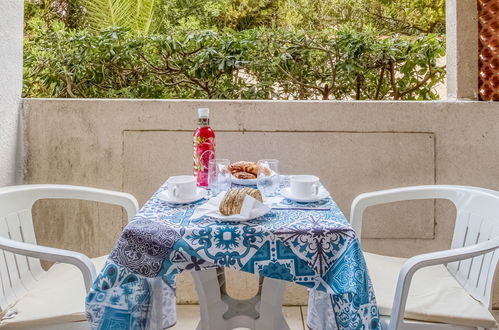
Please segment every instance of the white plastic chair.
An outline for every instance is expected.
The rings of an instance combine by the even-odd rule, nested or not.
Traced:
[[[0,328],[59,329],[89,329],[84,314],[84,299],[96,276],[96,263],[99,268],[103,266],[106,256],[90,260],[87,256],[77,252],[37,245],[32,219],[32,206],[39,199],[74,199],[100,202],[122,206],[127,212],[129,222],[138,211],[138,203],[131,194],[87,187],[45,184],[47,185],[25,185],[0,188],[0,302],[1,314]],[[47,272],[42,269],[39,259],[57,262]],[[55,308],[59,298],[62,305],[57,314],[52,314],[48,311]],[[30,301],[40,305],[30,312]],[[69,301],[74,295],[78,296],[79,301]],[[46,301],[38,301],[41,296],[46,296]],[[34,319],[35,314],[40,314],[40,319]],[[63,315],[66,309],[69,315]],[[83,292],[83,282],[86,290]],[[59,292],[62,297],[57,297]]]
[[[361,236],[363,212],[367,207],[396,201],[426,199],[448,199],[456,206],[457,214],[451,249],[437,252],[422,254],[405,260],[401,259],[398,279],[394,293],[391,315],[382,316],[383,329],[475,329],[483,327],[483,320],[481,325],[469,324],[476,321],[460,320],[454,323],[439,324],[447,320],[432,319],[431,322],[410,316],[411,320],[403,319],[409,313],[406,309],[407,299],[417,296],[410,291],[411,284],[418,275],[417,271],[435,274],[444,272],[450,275],[445,281],[454,281],[458,284],[454,288],[462,289],[474,298],[473,303],[481,302],[485,314],[491,307],[491,298],[499,253],[495,250],[499,247],[499,192],[475,187],[440,185],[399,188],[362,194],[354,199],[351,210],[351,223],[358,236]],[[381,274],[373,274],[370,264],[370,258],[382,263],[387,259],[387,265],[397,263],[399,259],[366,253],[366,259],[374,286],[375,294],[379,295],[374,277],[386,281],[391,278],[387,269],[379,268]],[[440,306],[456,306],[461,301],[444,301]],[[432,289],[432,285],[438,285],[429,278],[423,284]],[[425,311],[431,319],[431,313],[439,311],[430,307]],[[435,290],[443,289],[435,286]],[[444,295],[438,295],[437,300]]]

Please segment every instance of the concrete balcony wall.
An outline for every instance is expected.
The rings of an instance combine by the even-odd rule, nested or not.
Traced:
[[[217,156],[234,160],[255,160],[272,157],[280,159],[282,173],[310,173],[319,175],[347,217],[352,199],[359,193],[408,185],[431,184],[451,184],[472,185],[499,190],[499,104],[467,101],[453,102],[325,102],[162,100],[81,100],[25,99],[22,104],[25,129],[25,183],[59,183],[85,185],[126,191],[135,195],[141,204],[171,175],[191,173],[192,163],[191,133],[195,126],[195,108],[208,105],[212,111],[212,124],[217,134]],[[368,251],[397,256],[406,256],[450,247],[455,211],[448,201],[419,201],[392,204],[367,210],[364,232],[363,248]],[[126,222],[119,209],[93,203],[44,201],[35,206],[35,227],[41,244],[79,250],[92,256],[108,254]],[[254,276],[234,272],[229,278],[229,288],[236,296],[247,297],[257,290]],[[190,277],[182,274],[178,289],[178,302],[189,303],[197,301]],[[295,286],[287,292],[286,304],[301,304],[306,302],[306,289]]]

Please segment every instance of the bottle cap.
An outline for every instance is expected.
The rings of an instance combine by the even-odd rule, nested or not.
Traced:
[[[209,108],[199,108],[198,111],[198,116],[201,118],[208,118],[209,116]]]

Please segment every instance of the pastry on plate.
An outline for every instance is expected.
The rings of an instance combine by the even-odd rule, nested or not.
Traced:
[[[244,161],[237,161],[239,162],[232,163],[229,167],[230,170],[232,174],[240,172],[245,172],[250,173],[256,176],[257,176],[258,172],[258,168],[256,163],[252,162]]]
[[[257,163],[253,162],[245,161],[238,161],[228,166],[229,170],[235,178],[240,179],[256,179],[258,174],[258,167]],[[270,170],[266,167],[262,167],[263,173],[268,176],[271,174]]]
[[[263,201],[261,193],[258,189],[248,188],[240,188],[236,189],[231,189],[228,191],[226,193],[220,204],[219,209],[222,214],[227,216],[230,215],[239,214],[241,210],[244,200],[245,196],[249,195],[254,198],[261,202]]]
[[[257,176],[251,173],[245,172],[237,172],[233,174],[234,177],[238,179],[256,179],[257,177]]]

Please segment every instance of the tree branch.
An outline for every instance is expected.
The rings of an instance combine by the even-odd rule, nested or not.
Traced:
[[[434,74],[430,65],[428,71],[424,78],[420,81],[414,86],[402,92],[400,92],[400,96],[404,96],[405,95],[413,92],[420,88],[428,82],[434,75]]]
[[[375,93],[374,99],[377,100],[379,99],[379,96],[380,92],[383,82],[385,70],[385,69],[386,66],[384,64],[381,68],[380,76]]]
[[[395,68],[393,60],[390,60],[390,81],[393,91],[394,100],[398,100],[400,98],[399,91],[399,90],[396,83],[396,79]]]
[[[407,24],[407,22],[402,20],[391,17],[389,17],[382,15],[378,13],[372,12],[368,10],[366,10],[369,15],[375,16],[380,19],[385,20],[391,21],[402,25],[402,29],[414,29],[423,33],[431,33],[437,23],[434,23],[434,26],[431,27],[431,30],[422,28],[411,24]],[[410,34],[405,31],[399,31],[405,34]]]
[[[322,95],[324,91],[324,90],[318,86],[310,85],[302,82],[296,79],[288,72],[279,65],[278,64],[279,69],[290,79],[295,83],[303,87],[318,90]]]

